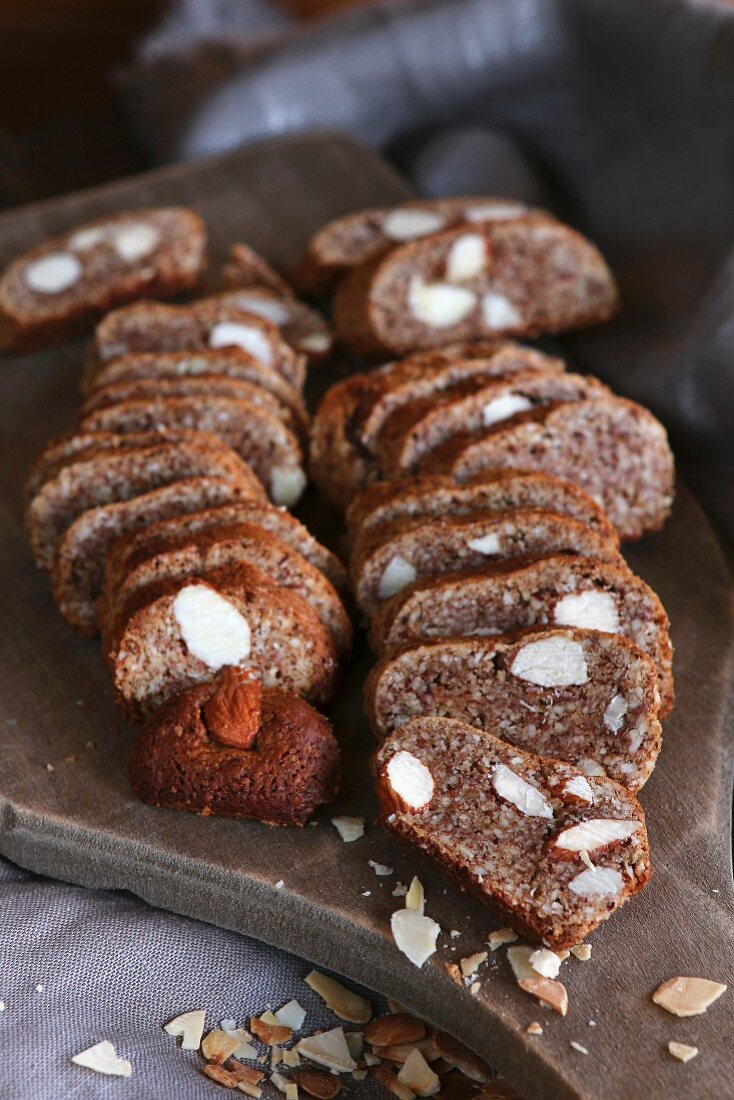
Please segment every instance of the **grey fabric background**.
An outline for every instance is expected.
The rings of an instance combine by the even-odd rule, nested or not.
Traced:
[[[159,161],[197,157],[268,135],[318,126],[344,127],[383,147],[426,195],[494,191],[546,204],[591,234],[602,245],[619,277],[627,309],[595,345],[593,367],[619,390],[651,405],[671,429],[683,472],[729,535],[734,534],[734,148],[734,5],[673,0],[409,0],[353,12],[319,29],[294,28],[263,0],[180,0],[120,82],[138,129]],[[300,983],[308,965],[239,936],[153,910],[131,897],[83,891],[27,876],[6,864],[2,868],[3,931],[0,940],[1,1097],[201,1097],[217,1087],[195,1074],[195,1056],[182,1054],[160,1029],[167,1018],[193,1007],[207,1007],[209,1023],[281,1003],[295,994],[309,1010],[309,1023],[328,1023],[316,1015],[316,998]],[[132,1083],[103,1079],[67,1064],[71,1053],[106,1037],[135,1065]],[[586,339],[581,334],[566,344],[582,368],[588,363]]]

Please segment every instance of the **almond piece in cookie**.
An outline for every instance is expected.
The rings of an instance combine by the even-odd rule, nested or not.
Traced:
[[[258,819],[272,825],[303,825],[318,805],[332,800],[337,791],[339,752],[328,722],[297,695],[275,688],[261,688],[250,672],[228,668],[215,680],[202,683],[173,698],[149,718],[130,758],[130,782],[136,796],[153,805],[211,815]]]
[[[374,757],[382,825],[426,855],[475,896],[503,914],[518,932],[557,951],[576,945],[646,884],[651,871],[643,810],[632,794],[608,778],[588,778],[594,805],[585,808],[558,793],[570,779],[584,777],[571,765],[526,753],[464,723],[446,718],[415,718],[388,736]],[[591,870],[579,852],[568,853],[570,859],[556,859],[552,849],[574,828],[584,827],[597,845],[586,855],[596,862]],[[391,762],[403,756],[412,758],[415,781],[407,781],[407,768],[401,767],[398,787],[391,772]],[[596,824],[614,822],[616,837],[610,840],[610,825],[603,837]],[[426,799],[422,770],[428,772],[434,786]]]

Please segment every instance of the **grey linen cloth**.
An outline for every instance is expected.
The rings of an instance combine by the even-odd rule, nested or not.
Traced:
[[[175,5],[124,76],[125,94],[139,131],[159,161],[199,157],[265,136],[317,126],[343,126],[386,150],[421,192],[432,195],[496,191],[544,204],[590,234],[602,246],[619,279],[626,309],[612,325],[562,341],[564,354],[657,411],[671,431],[682,469],[730,537],[734,530],[734,5],[666,0],[424,0],[371,6],[314,27],[293,27],[275,8],[259,0],[183,0]],[[155,910],[129,896],[60,886],[0,864],[3,910],[0,962],[1,1097],[94,1098],[121,1094],[123,1083],[68,1066],[69,1055],[105,1037],[135,1065],[130,1097],[199,1097],[216,1088],[197,1074],[196,1055],[182,1053],[160,1026],[180,1011],[205,1006],[208,1025],[299,997],[314,1027],[334,1022],[300,981],[309,964],[240,936]]]

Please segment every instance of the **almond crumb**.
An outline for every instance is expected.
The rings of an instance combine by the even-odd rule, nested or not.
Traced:
[[[521,979],[518,983],[520,988],[536,997],[542,1002],[565,1018],[568,1008],[568,992],[562,983],[545,977]]]
[[[526,1029],[526,1032],[531,1035],[538,1036],[543,1035],[544,1032],[542,1027],[537,1021],[533,1021],[535,1022],[530,1023]]]
[[[488,951],[483,951],[464,958],[460,960],[460,966],[462,974],[467,977],[472,976],[487,959],[488,955]]]
[[[254,1016],[250,1018],[250,1029],[254,1035],[267,1045],[272,1047],[288,1041],[293,1037],[293,1033],[292,1028],[277,1024],[273,1024],[262,1019]]]
[[[348,989],[338,981],[314,969],[304,979],[306,984],[323,999],[324,1003],[341,1019],[353,1023],[365,1023],[370,1020],[372,1013],[372,1006],[365,998]]]
[[[587,961],[591,958],[592,950],[592,944],[580,944],[570,949],[573,956],[581,961]]]
[[[238,1083],[237,1078],[233,1072],[216,1063],[209,1063],[203,1067],[203,1074],[213,1080],[227,1088],[236,1088]]]
[[[589,1051],[581,1044],[575,1041],[570,1041],[570,1046],[575,1050],[580,1053],[584,1055],[588,1055]]]
[[[671,1056],[684,1063],[686,1063],[694,1058],[698,1055],[699,1051],[697,1047],[670,1040],[668,1044],[668,1050]]]
[[[513,930],[508,927],[504,927],[490,933],[487,943],[492,951],[496,951],[501,946],[517,941],[518,936]]]
[[[364,818],[360,817],[340,816],[332,819],[332,823],[336,829],[344,843],[350,843],[359,839],[364,835],[365,827],[365,822]]]
[[[725,984],[700,978],[679,976],[663,982],[652,995],[652,1000],[672,1014],[681,1017],[703,1014],[728,988]]]

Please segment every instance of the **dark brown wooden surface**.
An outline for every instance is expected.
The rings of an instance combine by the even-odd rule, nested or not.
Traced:
[[[0,362],[1,603],[0,607],[0,851],[25,867],[85,886],[128,888],[151,903],[250,934],[329,966],[391,996],[457,1034],[489,1060],[531,1100],[550,1098],[724,1097],[731,1094],[731,1037],[734,1032],[734,989],[702,1016],[679,1021],[651,1003],[650,994],[663,979],[682,973],[734,982],[734,913],[730,865],[730,805],[732,774],[732,585],[720,548],[696,502],[682,489],[671,521],[661,534],[630,550],[629,561],[659,592],[672,618],[678,703],[667,724],[660,765],[643,793],[656,872],[650,887],[594,936],[591,962],[567,961],[561,970],[571,1001],[564,1021],[515,987],[502,949],[481,972],[482,987],[476,998],[449,979],[445,965],[480,949],[496,921],[372,824],[359,842],[344,846],[328,821],[337,812],[374,817],[376,808],[367,763],[372,746],[358,699],[370,658],[359,652],[332,715],[343,750],[345,776],[341,797],[313,826],[298,831],[178,815],[141,806],[131,798],[126,779],[126,757],[135,732],[117,716],[96,642],[75,638],[54,610],[47,580],[33,568],[21,531],[22,483],[30,461],[49,436],[70,426],[77,403],[83,347],[76,345],[29,358]],[[246,239],[278,264],[293,263],[309,233],[323,221],[348,209],[401,197],[406,187],[381,160],[348,138],[313,136],[265,144],[212,162],[180,167],[0,216],[0,260],[78,221],[111,210],[154,202],[184,202],[196,205],[211,225],[215,256],[233,239]],[[442,925],[439,951],[419,972],[399,953],[389,937],[389,915],[399,904],[390,891],[418,873],[427,888],[427,912]],[[303,511],[312,527],[334,540],[339,530],[332,515],[312,497]],[[702,1054],[686,1067],[674,1061],[665,1051],[669,1038],[698,1045]],[[395,868],[393,877],[377,878],[366,862],[370,858]],[[543,1038],[529,1038],[523,1029],[535,1018],[546,1028]],[[571,1049],[572,1039],[588,1048],[588,1057]]]

